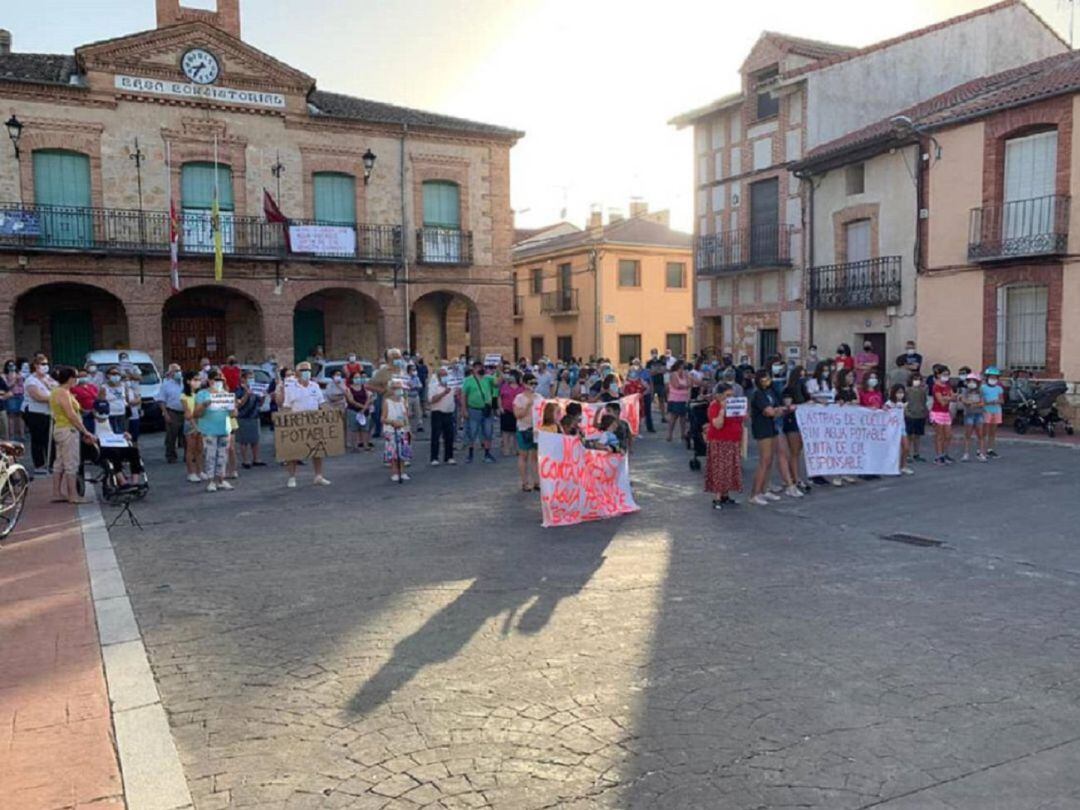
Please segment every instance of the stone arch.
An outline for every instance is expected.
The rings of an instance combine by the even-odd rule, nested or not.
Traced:
[[[461,355],[475,356],[482,345],[479,307],[474,299],[459,291],[435,290],[418,295],[411,304],[409,341],[414,353],[427,358],[429,362]]]
[[[229,355],[235,355],[241,363],[259,363],[265,358],[265,334],[262,308],[256,298],[245,292],[230,286],[208,284],[191,287],[169,297],[162,308],[163,355],[166,363],[178,363],[185,368],[195,368],[201,357],[207,357],[215,364],[223,363]]]
[[[129,334],[127,310],[120,296],[101,286],[76,282],[54,282],[29,286],[14,299],[12,309],[15,357],[28,357],[39,351],[45,352],[55,365],[81,365],[87,352],[99,349],[129,348]]]
[[[298,299],[294,307],[293,330],[294,359],[298,361],[309,356],[316,344],[322,344],[327,359],[341,359],[351,352],[356,352],[360,358],[377,363],[384,342],[385,326],[384,309],[374,297],[358,290],[347,287],[328,287],[315,290]]]

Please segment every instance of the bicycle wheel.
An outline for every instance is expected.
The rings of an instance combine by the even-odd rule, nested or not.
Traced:
[[[11,470],[9,475],[0,486],[0,539],[6,538],[14,529],[24,508],[29,484],[29,477],[26,471],[20,467]]]

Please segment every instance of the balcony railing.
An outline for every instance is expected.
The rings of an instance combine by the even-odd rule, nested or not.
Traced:
[[[698,238],[696,254],[696,270],[699,275],[708,275],[759,267],[791,266],[791,238],[794,228],[788,225],[765,225],[749,227]]]
[[[142,211],[127,209],[72,207],[9,203],[0,203],[0,251],[39,252],[85,252],[115,255],[169,255],[169,213],[162,211]],[[341,242],[331,242],[330,253],[288,253],[282,225],[257,218],[235,216],[230,212],[221,212],[222,251],[230,258],[268,260],[318,258],[369,263],[401,261],[403,249],[400,226],[378,225],[336,226],[354,233],[355,250],[348,252],[335,247]],[[205,255],[215,252],[210,212],[189,210],[177,213],[178,250],[181,255]],[[326,224],[293,220],[291,224],[308,225]]]
[[[970,261],[988,261],[1022,257],[1063,254],[1067,251],[1070,196],[1051,195],[1032,199],[1013,201],[971,209],[968,254]]]
[[[289,219],[290,226],[295,226],[305,234],[315,234],[315,244],[304,244],[304,251],[299,244],[291,244],[292,250],[298,255],[308,255],[315,259],[348,260],[378,263],[399,261],[403,255],[402,232],[400,226],[384,225],[355,225],[314,220]],[[318,234],[326,235],[320,241]],[[298,231],[291,232],[298,235]]]
[[[542,293],[541,301],[541,313],[552,315],[569,315],[578,313],[578,290],[574,288]]]
[[[514,295],[513,312],[513,316],[516,320],[522,318],[524,314],[524,296],[520,295]]]
[[[473,257],[472,232],[455,229],[431,227],[425,227],[417,230],[417,261],[422,264],[437,265],[468,265],[472,263]]]
[[[894,305],[901,303],[901,272],[902,260],[900,256],[888,256],[862,261],[814,267],[809,270],[809,309],[816,310],[866,308]]]

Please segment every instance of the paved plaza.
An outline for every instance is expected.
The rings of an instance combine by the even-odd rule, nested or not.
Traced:
[[[433,469],[417,462],[410,485],[392,486],[375,455],[350,455],[327,464],[331,487],[287,489],[275,466],[243,475],[235,492],[210,494],[182,481],[182,467],[152,463],[152,493],[137,509],[145,531],[119,525],[111,534],[196,807],[327,808],[981,808],[1080,807],[1080,598],[1076,448],[1010,443],[999,462],[935,469],[923,464],[914,478],[872,481],[769,507],[713,512],[682,447],[651,438],[640,442],[630,464],[641,513],[581,527],[541,530],[538,496],[520,493],[512,461]],[[158,436],[148,436],[143,453],[159,457]]]

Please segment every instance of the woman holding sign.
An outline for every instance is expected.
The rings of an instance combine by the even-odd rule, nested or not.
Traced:
[[[719,511],[726,505],[736,505],[729,493],[742,491],[741,447],[744,435],[741,408],[732,408],[732,415],[728,414],[728,402],[732,397],[733,391],[731,385],[720,383],[715,386],[713,400],[708,407],[706,437],[708,447],[705,478],[705,491],[713,494],[712,507]]]
[[[194,415],[197,421],[198,429],[203,439],[204,471],[208,481],[206,491],[215,492],[219,489],[228,491],[234,488],[225,478],[230,438],[229,416],[236,417],[235,395],[225,389],[224,379],[219,371],[212,369],[207,374],[207,388],[199,391],[195,397]]]

